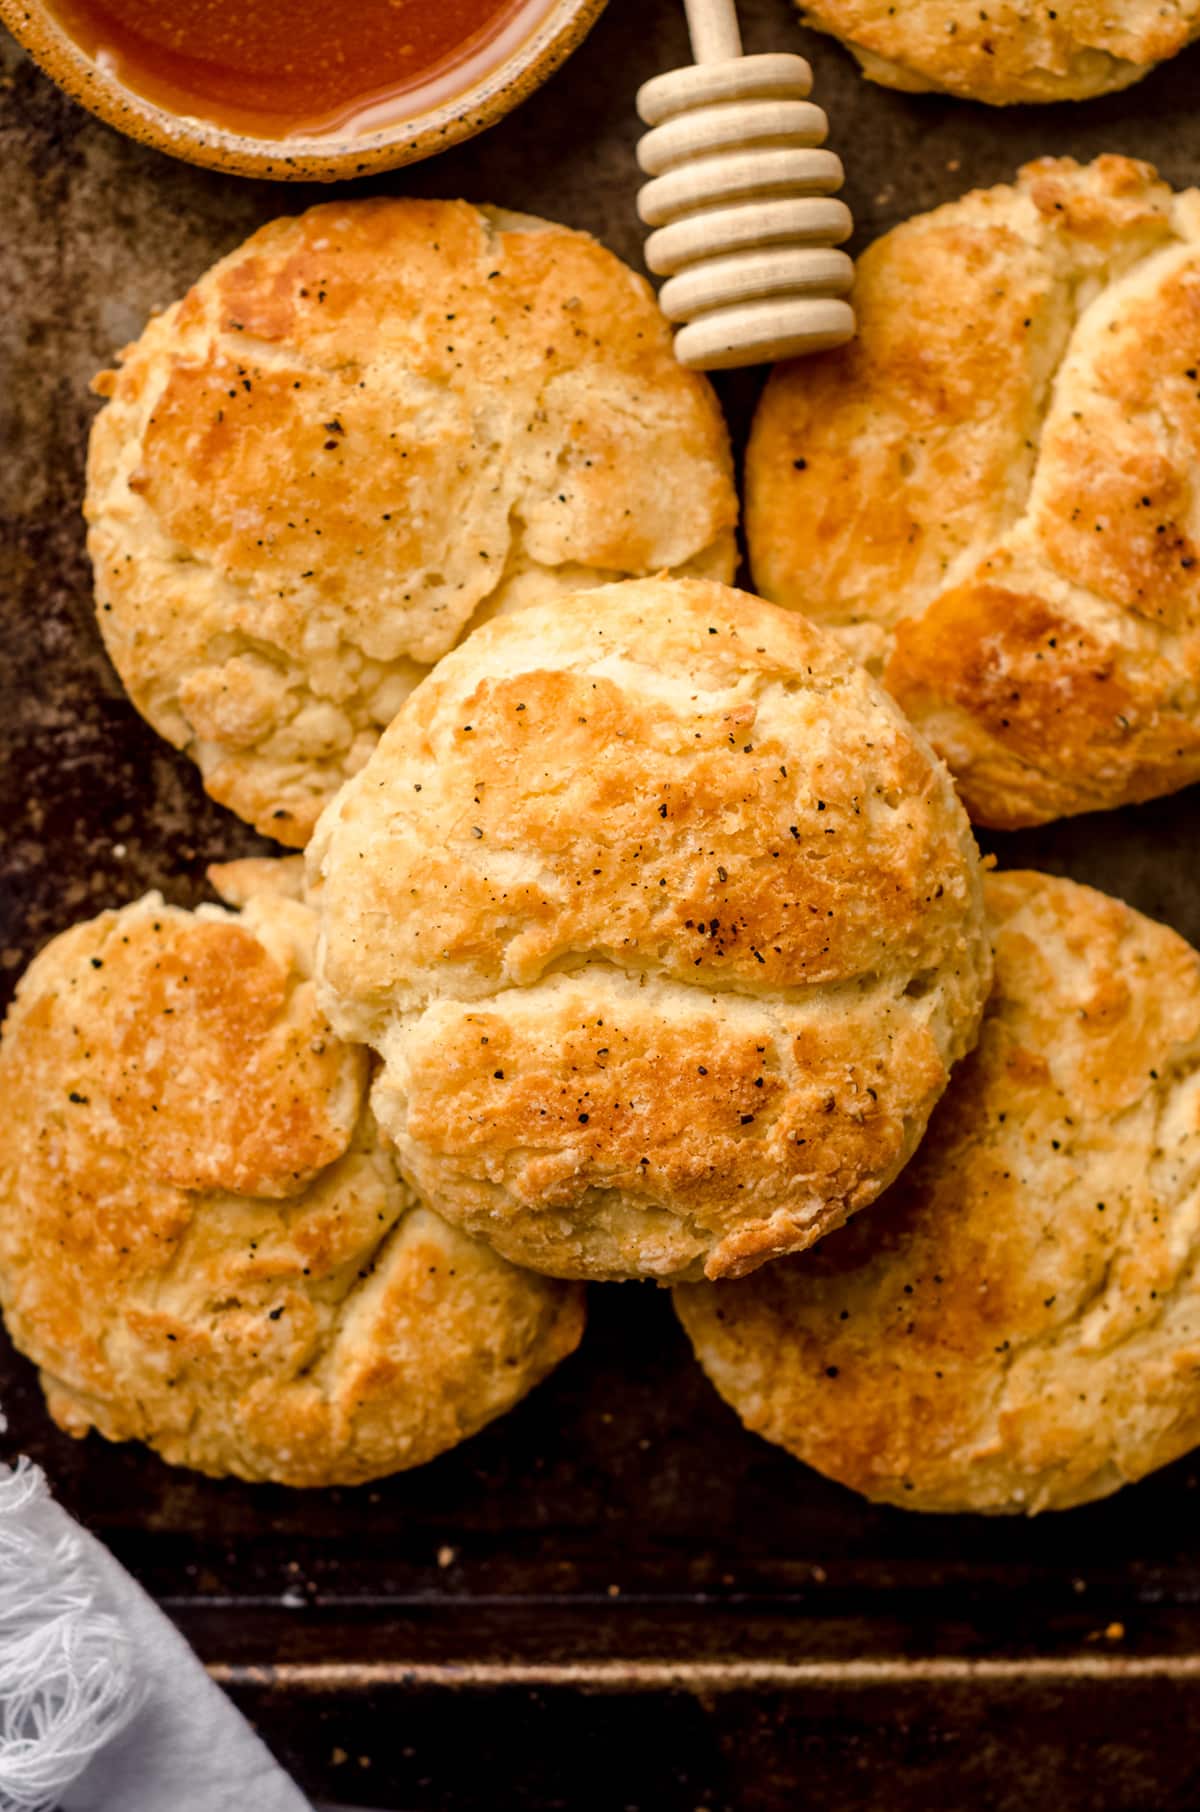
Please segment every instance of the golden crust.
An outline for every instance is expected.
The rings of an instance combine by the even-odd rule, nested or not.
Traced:
[[[868,1497],[920,1510],[1032,1511],[1084,1503],[1175,1459],[1200,1441],[1200,1280],[1197,1275],[1197,1205],[1200,1201],[1200,956],[1177,936],[1114,900],[1063,879],[1011,872],[986,879],[997,975],[978,1047],[955,1075],[914,1161],[873,1211],[808,1254],[735,1285],[681,1288],[675,1302],[706,1372],[750,1427]]]
[[[374,1045],[385,1059],[373,1104],[408,1176],[450,1217],[515,1260],[557,1276],[731,1276],[812,1241],[870,1200],[911,1154],[954,1060],[973,1043],[989,975],[976,850],[947,776],[882,692],[827,639],[802,619],[710,582],[630,581],[485,625],[438,667],[406,704],[368,764],[325,813],[307,856],[322,913],[322,998],[342,1034]]]
[[[1083,99],[1125,88],[1145,76],[1159,62],[1175,55],[1200,33],[1200,2],[1190,0],[1121,0],[1119,7],[1096,0],[1055,0],[1054,7],[1032,0],[989,0],[985,9],[975,0],[907,0],[900,6],[889,0],[796,0],[805,23],[840,38],[857,57],[867,78],[906,92],[939,91],[993,104]]]
[[[315,923],[309,907],[260,891],[239,920],[216,906],[186,913],[153,896],[68,930],[41,953],[22,979],[0,1043],[0,1299],[13,1342],[39,1366],[51,1414],[67,1431],[145,1440],[168,1460],[205,1471],[305,1486],[355,1482],[424,1462],[507,1409],[579,1342],[583,1314],[580,1294],[523,1274],[416,1202],[381,1145],[366,1102],[367,1054],[338,1042],[316,1004],[310,970]]]
[[[242,857],[223,863],[210,864],[206,871],[206,877],[211,887],[227,905],[243,909],[253,898],[270,895],[303,902],[305,896],[305,876],[303,855],[285,857]]]
[[[1006,829],[1162,795],[1200,779],[1200,559],[1193,535],[1200,487],[1200,191],[1173,194],[1145,164],[1104,156],[1088,167],[1053,159],[1027,166],[1015,186],[984,191],[906,223],[871,247],[858,266],[859,339],[848,349],[775,369],[758,410],[747,460],[747,526],[756,581],[766,595],[825,622],[874,669],[951,767],[973,820]]]
[[[669,331],[645,282],[584,233],[466,204],[385,198],[325,204],[262,228],[155,321],[95,387],[110,400],[93,425],[86,504],[100,624],[111,657],[136,706],[162,735],[196,759],[212,796],[280,841],[302,847],[325,800],[359,767],[419,676],[478,619],[557,591],[667,567],[731,578],[737,510],[725,426],[707,381],[676,364]]]

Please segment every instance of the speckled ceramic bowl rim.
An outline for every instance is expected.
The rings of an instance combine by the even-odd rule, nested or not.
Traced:
[[[335,136],[269,140],[235,134],[205,121],[173,114],[131,91],[87,56],[36,0],[0,0],[0,19],[48,76],[76,101],[125,135],[185,160],[233,174],[282,180],[325,181],[352,177],[417,161],[470,137],[501,118],[546,80],[585,36],[605,6],[607,0],[551,0],[544,19],[492,69],[444,104],[355,139]]]

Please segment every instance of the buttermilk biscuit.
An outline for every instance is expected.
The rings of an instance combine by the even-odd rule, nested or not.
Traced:
[[[1006,873],[985,882],[997,973],[978,1048],[956,1073],[913,1163],[870,1213],[802,1259],[770,1267],[742,1284],[681,1289],[676,1305],[709,1377],[750,1428],[870,1498],[920,1510],[1010,1512],[1067,1507],[1106,1495],[1200,1443],[1200,960],[1180,937],[1103,894],[1044,874]]]
[[[261,890],[268,878],[236,864],[217,873],[232,895],[254,891],[241,917],[212,906],[183,912],[154,895],[66,931],[37,956],[19,986],[0,1047],[0,1300],[13,1343],[38,1365],[51,1415],[68,1432],[146,1441],[168,1460],[215,1474],[309,1486],[361,1481],[429,1460],[511,1406],[579,1342],[584,1314],[579,1293],[518,1271],[415,1200],[381,1146],[367,1103],[368,1055],[335,1039],[315,1001],[311,970],[314,916],[302,903]]]
[[[1159,62],[1176,54],[1200,33],[1200,0],[1119,0],[1116,5],[1095,0],[986,0],[903,0],[797,0],[803,21],[842,40],[857,58],[867,78],[904,92],[940,91],[993,104],[1083,99],[1124,88],[1146,75]]]
[[[947,774],[881,691],[833,642],[800,618],[708,581],[631,581],[486,624],[427,678],[321,821],[308,857],[322,912],[321,996],[342,1034],[375,1045],[384,1061],[373,1104],[411,1182],[435,1193],[440,1211],[511,1258],[554,1275],[606,1278],[734,1275],[812,1242],[872,1199],[912,1153],[953,1062],[973,1043],[990,976],[976,850]]]
[[[737,508],[724,424],[707,381],[677,365],[668,328],[646,283],[587,235],[523,216],[456,203],[379,199],[330,203],[262,228],[155,321],[94,386],[110,400],[93,427],[86,504],[100,624],[111,657],[136,706],[159,732],[198,762],[209,794],[281,842],[302,847],[324,802],[362,763],[412,685],[479,618],[562,590],[667,568],[731,578]]]
[[[974,820],[1005,829],[1166,794],[1200,777],[1200,191],[1173,194],[1145,165],[1107,156],[1084,168],[1067,159],[1027,166],[1015,186],[983,191],[903,225],[870,248],[858,267],[859,338],[851,348],[775,370],[758,411],[748,456],[748,531],[756,581],[766,595],[824,621],[875,670],[950,766]]]

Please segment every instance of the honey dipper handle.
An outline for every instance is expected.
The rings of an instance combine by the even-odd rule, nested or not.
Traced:
[[[666,279],[658,298],[665,317],[678,326],[674,343],[678,361],[693,368],[711,369],[767,362],[840,345],[854,333],[854,313],[848,299],[854,268],[841,246],[853,229],[849,210],[835,196],[843,181],[842,162],[824,146],[827,117],[808,99],[813,75],[805,59],[793,53],[743,55],[734,0],[683,0],[696,62],[651,78],[638,91],[638,112],[649,129],[638,143],[638,161],[649,179],[638,192],[639,215],[653,230],[645,244],[646,263]]]
[[[694,60],[698,64],[713,63],[740,57],[743,51],[734,0],[684,0],[685,9]]]

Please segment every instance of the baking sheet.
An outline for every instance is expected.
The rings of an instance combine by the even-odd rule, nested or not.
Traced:
[[[592,1291],[592,1323],[581,1351],[513,1415],[423,1471],[362,1489],[304,1494],[207,1480],[165,1466],[141,1448],[72,1442],[49,1427],[30,1367],[0,1350],[8,1448],[34,1454],[64,1499],[157,1594],[313,1795],[416,1812],[567,1808],[575,1812],[719,1812],[722,1807],[914,1807],[1193,1808],[1200,1803],[1200,1465],[1187,1461],[1102,1505],[1029,1523],[911,1516],[866,1505],[744,1433],[694,1368],[665,1296],[645,1285]],[[204,798],[192,766],[144,727],[122,695],[95,633],[79,509],[92,373],[207,266],[263,221],[331,191],[242,181],[180,165],[125,140],[67,101],[4,39],[0,49],[0,513],[0,981],[5,996],[33,951],[70,921],[157,885],[182,904],[203,897],[204,864],[267,846]],[[1119,151],[1152,159],[1176,186],[1200,181],[1200,46],[1126,93],[1088,104],[1000,111],[869,88],[837,45],[797,28],[786,0],[741,0],[747,49],[798,48],[811,59],[863,244],[902,217],[1010,175],[1029,156]],[[678,0],[614,0],[589,40],[550,85],[495,130],[437,160],[338,191],[460,195],[569,221],[640,265],[633,95],[642,79],[687,60]],[[1200,788],[1133,810],[983,841],[1007,864],[1037,865],[1106,888],[1200,943]],[[759,380],[735,373],[718,381],[739,446]]]

